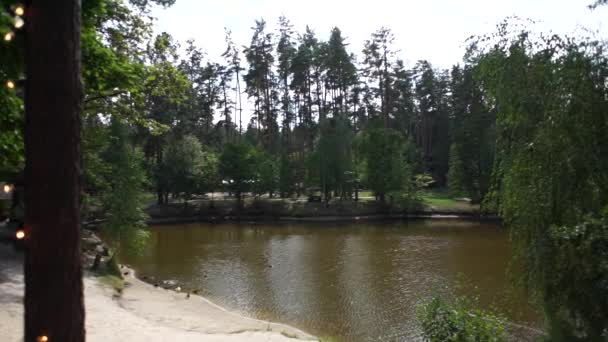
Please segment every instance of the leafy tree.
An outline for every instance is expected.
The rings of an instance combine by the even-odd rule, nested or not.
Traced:
[[[244,143],[230,143],[225,145],[219,159],[219,172],[223,181],[229,191],[234,193],[237,199],[237,213],[242,209],[242,197],[243,193],[251,190],[256,176],[255,171],[253,167],[256,163],[255,151],[251,145]]]
[[[253,149],[253,158],[255,163],[253,166],[254,171],[253,190],[258,196],[267,192],[272,199],[273,193],[278,189],[279,174],[279,170],[275,160],[270,154],[260,149]]]
[[[145,98],[144,107],[146,109],[148,118],[169,127],[181,121],[179,106],[183,105],[189,92],[190,83],[186,76],[179,70],[175,64],[177,60],[176,45],[170,35],[163,33],[155,38],[148,48],[148,58],[153,64],[148,70],[144,86],[144,94]],[[168,198],[168,184],[162,176],[161,170],[165,156],[163,152],[168,135],[166,131],[155,132],[146,129],[142,133],[145,144],[144,150],[147,158],[154,166],[153,178],[156,186],[158,204],[166,203]]]
[[[147,216],[144,211],[145,203],[143,190],[147,181],[143,164],[144,159],[142,151],[130,144],[128,134],[128,127],[117,119],[113,119],[110,127],[111,135],[111,142],[106,157],[110,166],[111,176],[107,190],[103,195],[103,206],[105,210],[107,220],[102,227],[104,234],[111,242],[114,248],[126,254],[136,254],[142,251],[149,234],[145,229]]]
[[[451,104],[451,135],[452,145],[450,153],[449,187],[456,187],[450,192],[461,193],[472,198],[474,202],[478,202],[485,197],[490,188],[491,171],[495,155],[495,118],[494,111],[489,107],[484,99],[486,91],[477,75],[479,68],[475,60],[469,60],[464,67],[454,66],[451,73],[450,91],[452,95],[450,100]],[[471,50],[466,54],[470,56],[475,52]]]
[[[199,192],[206,172],[214,173],[213,165],[206,165],[207,160],[201,144],[195,136],[187,135],[168,142],[164,152],[165,158],[161,167],[162,176],[165,178],[168,185],[168,190],[174,194],[182,197],[185,205],[190,198],[192,194]],[[209,180],[214,179],[211,175]]]
[[[290,153],[289,139],[290,135],[283,128],[281,136],[282,141],[278,163],[278,190],[282,199],[294,193],[296,189],[296,178],[297,174],[295,169],[297,166],[294,159],[294,154]]]
[[[605,80],[608,75],[608,61],[603,43],[590,40],[565,39],[555,36],[542,40],[534,40],[529,32],[522,32],[513,37],[506,24],[499,27],[498,42],[484,53],[480,62],[483,80],[497,108],[497,146],[499,163],[495,163],[498,184],[500,212],[511,232],[517,259],[523,265],[525,282],[544,304],[550,338],[554,341],[600,341],[606,333],[606,305],[600,298],[608,298],[605,282],[605,222],[608,191],[606,149],[608,145],[608,137],[605,133],[608,104]]]
[[[288,197],[296,191],[296,184],[295,163],[287,153],[281,153],[279,160],[279,184],[278,189],[282,198]]]
[[[457,144],[453,144],[450,148],[450,159],[449,170],[447,178],[448,183],[448,187],[450,195],[454,197],[462,196],[466,194],[465,185],[465,168],[461,156],[461,149]]]
[[[370,189],[378,196],[383,204],[386,204],[386,194],[393,191],[397,191],[406,187],[410,181],[408,178],[408,168],[405,161],[404,150],[404,140],[402,136],[398,131],[388,128],[377,127],[378,123],[375,127],[370,127],[363,131],[358,139],[358,145],[364,166],[364,174],[365,182]]]
[[[319,137],[309,161],[309,182],[313,182],[323,190],[326,205],[332,196],[332,192],[338,196],[343,197],[350,193],[350,185],[348,176],[348,172],[352,170],[352,133],[350,129],[348,119],[343,115],[340,114],[333,117],[325,119],[321,124]]]

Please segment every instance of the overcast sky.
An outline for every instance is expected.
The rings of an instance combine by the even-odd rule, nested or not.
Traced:
[[[243,46],[249,44],[255,19],[262,17],[268,22],[269,29],[276,29],[279,16],[284,15],[292,22],[296,31],[302,32],[308,24],[321,39],[327,39],[332,27],[339,26],[350,45],[348,50],[359,56],[364,40],[368,39],[371,33],[382,26],[392,29],[396,37],[396,46],[400,50],[399,57],[406,61],[406,65],[413,66],[417,60],[428,59],[435,67],[448,68],[461,60],[464,50],[464,41],[471,35],[493,32],[496,25],[506,17],[515,15],[522,18],[530,18],[541,22],[535,28],[546,32],[551,31],[563,34],[582,34],[582,27],[599,32],[599,37],[608,40],[608,5],[592,11],[586,6],[594,0],[377,0],[306,0],[302,1],[282,0],[177,0],[175,5],[167,9],[155,8],[151,14],[157,18],[155,25],[155,33],[166,31],[182,43],[191,38],[196,41],[196,45],[208,52],[210,58],[218,61],[225,48],[224,27],[231,29],[236,43]]]

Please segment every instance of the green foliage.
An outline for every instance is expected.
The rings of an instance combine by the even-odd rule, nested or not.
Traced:
[[[24,121],[23,116],[23,105],[21,100],[14,93],[14,91],[7,89],[3,84],[0,90],[0,175],[5,174],[11,174],[16,172],[24,166],[24,150],[23,133],[22,129]]]
[[[257,161],[255,149],[251,145],[244,143],[230,143],[225,145],[219,159],[219,172],[226,187],[229,191],[235,193],[238,201],[237,205],[240,210],[240,204],[242,192],[251,191],[256,175],[254,167]]]
[[[494,171],[499,204],[502,217],[510,227],[518,262],[524,267],[524,281],[544,304],[550,338],[555,341],[597,340],[606,328],[606,312],[599,308],[602,304],[599,299],[608,297],[607,287],[595,281],[604,277],[605,259],[602,252],[605,227],[597,219],[606,213],[601,212],[608,203],[607,153],[608,143],[607,126],[608,100],[605,81],[608,76],[608,63],[604,43],[586,40],[563,39],[555,36],[542,40],[533,39],[528,31],[519,33],[512,39],[506,24],[500,27],[499,41],[484,53],[480,61],[481,75],[497,108],[497,149],[500,153]]]
[[[450,151],[450,159],[448,175],[448,188],[451,196],[455,197],[460,196],[466,196],[465,183],[465,171],[463,162],[460,156],[460,149],[458,145],[452,144]]]
[[[141,151],[129,144],[125,126],[117,120],[112,120],[112,141],[107,157],[111,166],[112,177],[110,181],[109,188],[103,197],[104,208],[107,213],[107,220],[102,227],[104,234],[110,241],[114,248],[124,253],[137,253],[141,252],[147,240],[149,234],[145,229],[147,216],[144,211],[145,204],[142,190],[146,182],[145,173],[143,167],[143,155]]]
[[[292,194],[296,191],[296,177],[295,170],[296,166],[295,163],[287,153],[282,152],[279,159],[279,191],[282,197],[290,196]]]
[[[473,202],[478,203],[484,198],[489,190],[495,154],[495,141],[496,137],[494,109],[484,99],[486,90],[485,85],[479,79],[478,75],[480,67],[471,56],[476,51],[471,47],[464,58],[467,63],[464,67],[457,65],[452,68],[451,73],[450,90],[452,94],[450,100],[451,114],[451,144],[449,154],[448,187],[454,195],[463,195],[472,198]]]
[[[279,180],[279,170],[276,162],[272,156],[260,149],[255,149],[253,152],[254,165],[249,166],[254,169],[253,190],[256,194],[260,195],[268,192],[271,196],[277,189]]]
[[[171,192],[182,197],[186,202],[195,193],[204,192],[216,188],[218,184],[218,157],[212,152],[204,151],[202,145],[196,137],[187,135],[168,142],[164,152],[165,156],[161,170],[162,176]]]
[[[363,132],[358,139],[359,154],[362,158],[364,165],[364,177],[365,183],[374,193],[382,198],[388,193],[401,190],[410,191],[409,184],[411,177],[411,171],[405,161],[404,152],[404,141],[401,134],[397,131],[389,128],[370,128]]]
[[[548,236],[551,251],[554,255],[547,267],[553,276],[547,283],[545,291],[546,305],[551,308],[556,309],[549,318],[554,320],[553,325],[568,322],[578,322],[578,326],[573,324],[567,329],[563,326],[551,332],[569,340],[600,340],[608,327],[606,320],[608,316],[608,216],[602,215],[595,217],[587,217],[581,222],[573,226],[553,226],[549,229]],[[568,310],[560,309],[562,307],[568,308]]]
[[[448,171],[449,147],[450,143],[449,118],[449,106],[447,94],[448,92],[448,76],[446,71],[440,72],[434,69],[428,61],[424,60],[417,63],[414,69],[418,77],[415,86],[415,96],[418,102],[417,119],[420,123],[419,128],[416,133],[421,154],[422,164],[424,171],[429,173],[436,179],[440,186],[444,186],[446,175]],[[445,132],[442,134],[436,134],[439,132]]]
[[[457,342],[498,342],[507,341],[504,325],[501,319],[489,313],[479,310],[471,308],[470,303],[466,299],[460,298],[453,303],[449,303],[437,297],[429,301],[420,305],[417,314],[422,330],[424,340],[434,342],[444,342],[448,341]]]
[[[321,123],[319,139],[316,142],[314,151],[309,157],[308,167],[309,173],[309,184],[320,187],[327,197],[333,192],[340,193],[343,197],[350,189],[350,184],[348,181],[348,172],[352,170],[352,134],[347,121],[343,115],[336,115],[338,116],[326,119]]]
[[[12,8],[20,2],[12,0],[1,0],[0,5],[0,121],[0,176],[13,174],[24,167],[24,144],[23,140],[24,108],[21,98],[23,94],[17,83],[24,75],[24,46],[25,36],[19,32],[15,33],[11,42],[4,42],[4,34],[12,31],[14,19],[12,14],[7,9]],[[13,89],[8,89],[5,83],[10,80],[18,85]]]

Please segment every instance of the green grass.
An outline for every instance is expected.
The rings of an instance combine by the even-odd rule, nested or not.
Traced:
[[[327,337],[322,337],[320,338],[320,342],[339,342],[339,340],[338,339],[334,337],[329,337],[329,336]]]
[[[101,283],[111,287],[115,290],[117,294],[121,294],[124,289],[125,285],[124,281],[123,279],[113,275],[103,275],[99,277],[99,279]]]
[[[100,265],[99,269],[95,273],[101,283],[113,288],[117,294],[115,295],[120,295],[124,289],[125,283],[119,266],[116,259],[115,255],[108,260]]]
[[[467,201],[450,197],[447,193],[443,192],[431,191],[425,191],[422,195],[423,202],[428,206],[430,206],[437,210],[474,210],[478,208],[477,206],[471,204]]]

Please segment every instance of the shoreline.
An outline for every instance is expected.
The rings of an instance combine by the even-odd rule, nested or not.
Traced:
[[[163,342],[167,341],[186,342],[195,341],[218,342],[235,342],[245,340],[251,342],[284,342],[319,341],[316,337],[289,325],[254,319],[226,309],[201,296],[191,294],[189,298],[183,293],[152,286],[136,278],[133,270],[122,269],[123,274],[127,272],[124,289],[119,293],[103,277],[89,271],[84,272],[83,279],[86,316],[85,322],[88,341],[97,342],[116,341],[141,342]],[[23,273],[23,254],[15,252],[10,244],[0,242],[0,300],[4,308],[0,312],[0,327],[3,342],[17,342],[23,340],[23,297],[25,287]]]
[[[282,216],[260,215],[243,215],[239,217],[234,215],[218,216],[204,216],[206,215],[156,217],[150,218],[145,222],[149,225],[162,225],[186,223],[245,223],[250,222],[261,223],[320,222],[324,222],[328,223],[335,222],[379,221],[386,220],[409,220],[442,219],[477,220],[482,221],[501,221],[501,217],[494,215],[481,215],[477,213],[439,212],[421,212],[423,213],[399,214],[356,215],[330,216]]]
[[[176,224],[201,223],[306,223],[320,223],[369,221],[396,220],[456,219],[461,220],[475,220],[487,222],[499,222],[503,220],[497,215],[482,215],[478,213],[448,212],[429,212],[402,214],[353,215],[313,216],[283,216],[261,215],[243,215],[239,217],[232,215],[219,216],[199,215],[180,216],[152,217],[146,220],[146,224],[151,226]],[[83,226],[93,230],[98,226],[105,222],[105,218],[91,221],[83,222]]]
[[[150,306],[158,306],[165,310],[171,310],[177,307],[181,314],[179,320],[181,324],[192,319],[206,321],[206,327],[189,328],[188,331],[197,331],[207,334],[230,334],[239,335],[243,333],[266,333],[270,335],[264,338],[270,340],[272,334],[279,335],[293,341],[319,341],[316,337],[288,324],[272,322],[247,316],[242,313],[230,310],[217,304],[211,300],[198,294],[155,286],[139,278],[136,271],[129,266],[123,265],[122,269],[123,273],[129,273],[123,277],[126,285],[124,292],[117,301],[126,309],[144,316],[149,316]]]

